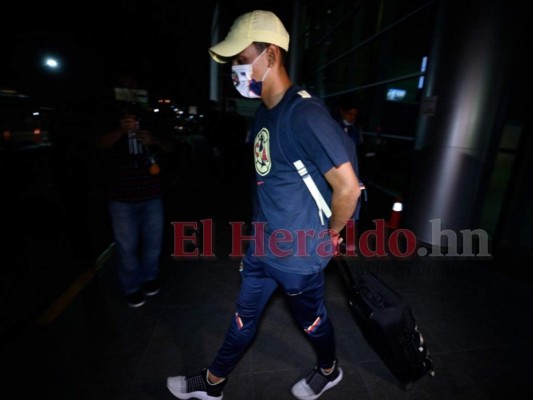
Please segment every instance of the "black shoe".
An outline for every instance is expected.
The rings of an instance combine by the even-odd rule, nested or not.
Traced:
[[[147,296],[152,296],[157,294],[160,290],[159,283],[157,279],[147,281],[142,284],[142,289],[143,293]]]
[[[222,391],[227,381],[227,378],[215,385],[207,381],[207,369],[203,369],[201,373],[193,376],[176,376],[167,378],[167,386],[170,392],[176,397],[180,399],[188,399],[195,398],[203,400],[220,400],[224,397]]]
[[[135,291],[137,292],[130,293],[126,295],[126,300],[129,306],[133,308],[137,308],[140,307],[145,304],[145,299],[143,293],[140,291]]]

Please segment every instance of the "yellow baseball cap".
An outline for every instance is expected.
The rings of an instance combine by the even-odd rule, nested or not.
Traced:
[[[209,49],[209,53],[213,60],[219,63],[225,63],[232,57],[238,54],[254,42],[262,42],[276,45],[288,52],[289,40],[289,35],[280,19],[273,13],[269,11],[257,10],[243,14],[236,19],[231,27],[229,32],[223,41],[213,46]]]

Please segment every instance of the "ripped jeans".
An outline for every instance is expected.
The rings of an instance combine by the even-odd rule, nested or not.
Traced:
[[[334,330],[328,316],[324,302],[324,272],[310,275],[303,275],[285,272],[267,265],[258,260],[256,264],[251,265],[246,264],[241,272],[242,282],[236,306],[236,311],[232,318],[225,339],[209,369],[212,374],[219,377],[226,377],[234,368],[254,338],[260,318],[266,305],[274,292],[278,287],[282,288],[294,317],[307,335],[316,353],[318,366],[326,369],[331,367],[335,360],[335,339]]]

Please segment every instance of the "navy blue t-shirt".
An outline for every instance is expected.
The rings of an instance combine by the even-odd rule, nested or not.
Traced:
[[[318,207],[308,189],[292,163],[298,159],[303,162],[325,200],[330,206],[332,191],[323,175],[333,168],[351,160],[348,153],[349,139],[331,115],[321,100],[309,94],[296,86],[292,86],[277,105],[270,110],[261,105],[257,111],[253,125],[255,173],[257,186],[257,208],[254,212],[253,220],[255,229],[253,233],[258,241],[251,241],[244,259],[245,263],[253,263],[257,256],[268,264],[284,271],[302,274],[315,273],[325,268],[332,255],[331,240],[328,233],[328,219],[324,216],[324,224],[321,223]],[[290,110],[294,100],[293,96],[303,97]],[[259,240],[262,235],[264,240]]]

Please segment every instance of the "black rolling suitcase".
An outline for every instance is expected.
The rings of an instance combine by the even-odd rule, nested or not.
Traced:
[[[426,375],[434,376],[433,364],[422,335],[419,331],[410,306],[403,298],[386,284],[376,275],[369,271],[364,271],[355,278],[346,261],[341,257],[335,257],[339,273],[347,291],[348,303],[351,311],[366,340],[387,366],[397,379],[404,390],[409,390],[415,382]]]

